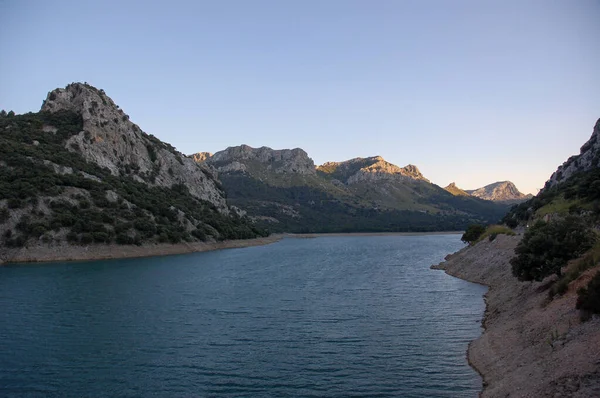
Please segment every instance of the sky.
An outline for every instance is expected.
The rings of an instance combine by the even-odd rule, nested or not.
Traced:
[[[104,90],[144,131],[172,144],[183,153],[214,152],[236,145],[265,146],[277,149],[301,147],[317,164],[378,155],[399,166],[415,164],[429,180],[443,187],[452,182],[464,189],[474,189],[502,179],[513,181],[521,191],[535,194],[554,171],[589,139],[600,111],[600,1],[596,0],[362,0],[321,0],[123,1],[0,0],[0,108],[18,113],[38,111],[48,92],[73,82],[86,82]]]

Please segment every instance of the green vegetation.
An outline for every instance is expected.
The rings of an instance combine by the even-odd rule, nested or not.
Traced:
[[[220,177],[231,204],[247,210],[249,214],[259,218],[258,225],[273,232],[291,232],[300,233],[315,232],[319,233],[332,232],[418,232],[462,230],[474,222],[490,222],[479,215],[459,211],[449,205],[446,209],[437,213],[420,210],[397,210],[381,208],[375,204],[334,194],[316,185],[273,186],[244,174],[238,173],[222,173]],[[497,215],[493,222],[501,217],[502,213],[492,213]],[[454,197],[440,188],[449,199]],[[268,222],[274,217],[279,222]],[[496,211],[501,208],[493,207]]]
[[[520,223],[525,223],[529,220],[545,216],[547,214],[558,214],[562,215],[573,214],[581,214],[585,213],[588,218],[597,219],[600,214],[600,169],[596,168],[591,170],[577,173],[572,176],[567,180],[558,185],[551,187],[547,187],[535,197],[527,201],[513,207],[502,220],[506,225],[513,226]]]
[[[597,272],[587,285],[587,287],[583,287],[578,290],[578,298],[576,304],[576,308],[586,312],[600,314],[600,272]]]
[[[181,184],[167,188],[150,186],[127,176],[118,177],[93,163],[89,163],[80,155],[65,148],[66,141],[83,129],[81,117],[71,112],[40,113],[0,117],[0,203],[6,200],[6,208],[0,207],[0,223],[3,233],[2,239],[5,245],[13,247],[23,246],[31,239],[40,239],[46,242],[65,239],[70,242],[82,244],[101,243],[140,244],[150,242],[176,242],[215,239],[245,239],[268,234],[244,217],[222,214],[212,203],[197,199]],[[10,211],[21,213],[18,223],[12,228],[6,225]],[[43,132],[46,125],[56,128],[56,132]]]
[[[502,234],[511,236],[515,235],[514,231],[510,228],[506,226],[502,225],[489,225],[485,230],[483,234],[482,233],[478,240],[479,241],[486,239],[487,237],[489,241],[493,241],[498,235]]]
[[[485,231],[486,228],[482,225],[478,224],[473,224],[468,227],[463,235],[462,234],[461,240],[466,243],[471,244],[476,243]]]
[[[540,281],[547,276],[554,274],[561,276],[561,269],[566,265],[568,261],[577,258],[593,246],[596,240],[596,234],[584,224],[580,217],[568,216],[551,222],[538,221],[530,228],[526,232],[515,250],[516,257],[511,260],[513,274],[521,280],[535,280]]]
[[[595,266],[600,260],[600,241],[597,241],[591,249],[579,258],[570,262],[566,271],[558,281],[552,285],[549,291],[549,298],[553,298],[555,296],[564,294],[568,289],[570,283],[580,277],[583,272]]]

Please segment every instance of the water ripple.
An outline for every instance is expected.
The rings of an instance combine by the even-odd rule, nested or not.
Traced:
[[[458,235],[399,237],[343,237],[311,239],[289,239],[269,246],[159,258],[42,265],[0,267],[0,341],[0,396],[75,396],[190,396],[355,397],[476,397],[482,382],[465,361],[466,344],[479,334],[485,288],[449,277],[428,267],[462,245]]]

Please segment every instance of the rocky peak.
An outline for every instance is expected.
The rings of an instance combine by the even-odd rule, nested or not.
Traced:
[[[512,182],[508,181],[500,181],[475,190],[466,190],[467,193],[478,198],[498,202],[514,202],[523,201],[529,199],[533,195],[526,195],[520,192]]]
[[[83,129],[80,133],[69,138],[65,145],[68,150],[78,152],[86,159],[108,169],[115,176],[128,176],[138,181],[153,185],[169,187],[173,185],[182,183],[189,189],[190,193],[200,199],[209,201],[223,211],[227,212],[223,191],[217,188],[214,178],[209,169],[184,156],[174,148],[151,135],[146,134],[135,124],[130,121],[128,115],[123,112],[105,92],[85,83],[71,83],[63,89],[55,89],[49,93],[41,108],[42,111],[54,112],[65,110],[81,115],[83,122]]]
[[[365,158],[356,158],[341,162],[328,162],[318,167],[319,172],[328,174],[348,185],[360,182],[386,180],[406,181],[419,180],[429,182],[421,173],[417,167],[410,164],[402,168],[388,162],[380,156],[376,156]]]
[[[214,155],[209,152],[200,152],[196,153],[189,156],[196,162],[199,163],[203,163],[213,156]]]
[[[557,171],[553,173],[549,180],[545,183],[545,188],[549,188],[558,184],[568,179],[574,174],[578,172],[590,170],[590,169],[600,167],[600,120],[599,118],[594,127],[591,137],[580,149],[580,154],[578,155],[572,156],[560,166],[558,167]]]
[[[313,161],[304,150],[299,148],[276,150],[267,147],[253,148],[247,145],[241,145],[234,147],[230,147],[211,156],[207,161],[221,172],[240,171],[246,171],[249,166],[258,164],[265,167],[269,172],[308,175],[315,174],[315,166]]]

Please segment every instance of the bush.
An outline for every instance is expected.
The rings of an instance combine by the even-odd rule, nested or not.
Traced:
[[[491,225],[486,228],[484,232],[478,239],[478,241],[485,239],[487,236],[489,239],[489,241],[493,241],[498,235],[503,234],[511,236],[515,235],[514,231],[507,227],[502,225]]]
[[[561,276],[561,269],[570,260],[578,257],[592,247],[596,239],[596,234],[585,225],[579,217],[569,216],[563,219],[547,223],[540,220],[526,231],[522,240],[517,246],[515,250],[516,257],[510,260],[513,275],[520,280],[529,281],[533,280],[540,281],[547,276],[554,274]]]
[[[485,231],[485,227],[479,224],[471,224],[467,229],[463,235],[462,234],[461,240],[466,243],[471,244],[477,241]]]
[[[600,314],[600,272],[597,272],[587,285],[587,287],[583,287],[578,290],[578,298],[576,304],[576,308],[588,312]]]
[[[116,241],[118,244],[125,245],[129,245],[134,243],[134,239],[125,233],[123,232],[117,234]]]
[[[66,238],[68,242],[73,243],[77,243],[79,239],[78,238],[78,234],[72,231],[68,233],[67,232]]]
[[[92,234],[90,233],[83,233],[82,235],[81,233],[80,243],[83,244],[88,244],[92,243],[94,239]]]

